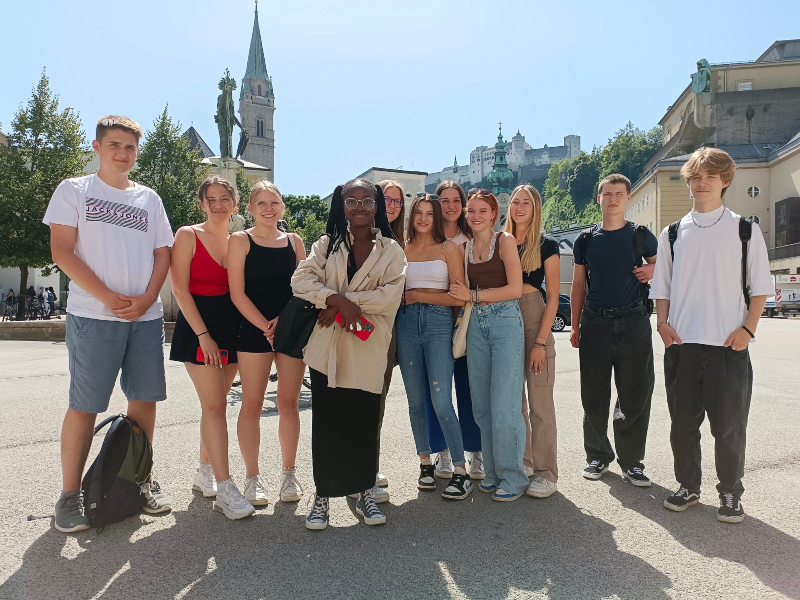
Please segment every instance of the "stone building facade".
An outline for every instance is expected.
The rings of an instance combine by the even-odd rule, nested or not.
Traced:
[[[509,170],[515,175],[515,185],[522,182],[529,182],[546,178],[549,168],[553,162],[577,156],[580,152],[580,136],[574,135],[565,136],[563,146],[545,146],[541,148],[533,148],[525,141],[525,137],[519,131],[505,144],[506,158]],[[458,165],[456,157],[453,167],[447,167],[441,171],[428,174],[425,181],[426,191],[433,191],[442,180],[454,180],[466,188],[475,186],[487,178],[493,169],[495,159],[496,145],[476,147],[470,154],[469,165]]]

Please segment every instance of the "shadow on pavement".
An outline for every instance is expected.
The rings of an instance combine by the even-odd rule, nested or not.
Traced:
[[[800,577],[797,572],[800,565],[800,540],[793,537],[747,514],[743,523],[735,525],[721,523],[716,520],[717,504],[717,490],[703,492],[700,504],[690,507],[682,513],[675,513],[664,508],[662,501],[674,491],[655,484],[639,493],[618,475],[609,473],[601,481],[608,485],[611,495],[625,507],[638,513],[664,528],[682,545],[689,550],[709,558],[718,558],[738,563],[750,570],[764,585],[795,600],[800,600]],[[746,495],[743,504],[747,511]]]
[[[669,578],[639,558],[619,550],[613,537],[614,527],[580,509],[560,494],[542,502],[526,497],[509,504],[496,503],[477,491],[464,502],[444,502],[438,493],[423,493],[401,505],[383,504],[389,521],[386,526],[342,525],[345,499],[334,499],[331,526],[324,532],[311,532],[304,529],[305,497],[296,516],[296,505],[276,503],[274,515],[261,513],[242,521],[231,522],[211,510],[209,501],[196,495],[185,511],[173,513],[174,526],[146,533],[152,517],[144,517],[109,526],[101,533],[92,531],[68,537],[50,528],[25,553],[22,566],[0,588],[0,598],[132,598],[196,598],[219,597],[256,598],[507,598],[521,592],[538,592],[559,600],[614,598],[635,600],[668,598]]]

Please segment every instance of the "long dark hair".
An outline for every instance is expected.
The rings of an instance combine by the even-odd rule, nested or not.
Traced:
[[[454,189],[458,192],[461,202],[462,212],[457,221],[457,225],[461,232],[472,238],[472,231],[466,220],[466,210],[467,198],[462,186],[455,181],[451,180],[445,180],[438,185],[434,193],[437,195],[441,196],[442,191],[446,189]]]
[[[375,196],[376,207],[375,220],[375,227],[379,229],[383,237],[398,241],[395,236],[387,217],[385,202],[382,189],[371,182],[356,178],[336,187],[332,197],[331,205],[325,232],[329,239],[326,258],[338,249],[340,245],[344,244],[349,253],[352,250],[348,233],[348,223],[344,209],[343,190],[359,181],[372,190]]]
[[[447,239],[444,230],[444,220],[441,206],[438,200],[434,200],[430,198],[430,193],[423,196],[417,196],[411,204],[409,214],[409,220],[406,235],[408,244],[414,243],[417,233],[414,221],[415,214],[421,202],[426,202],[431,204],[433,212],[433,219],[432,236],[435,243],[444,243]]]

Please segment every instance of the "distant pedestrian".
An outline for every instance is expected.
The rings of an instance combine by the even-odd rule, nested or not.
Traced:
[[[572,329],[570,340],[573,347],[579,349],[581,396],[584,412],[584,443],[587,464],[582,473],[583,477],[590,480],[600,479],[616,456],[624,478],[637,487],[648,487],[652,484],[643,472],[645,451],[655,377],[653,361],[652,336],[645,284],[651,279],[656,260],[657,240],[647,228],[625,220],[624,213],[630,198],[630,181],[624,175],[612,174],[600,181],[597,200],[602,211],[602,221],[581,233],[574,245],[574,269],[571,293]],[[610,442],[607,432],[612,391],[612,373],[618,397],[613,412],[614,447]],[[644,260],[647,264],[637,268]]]
[[[651,295],[657,301],[657,329],[665,345],[664,374],[668,405],[672,422],[670,437],[679,489],[663,501],[667,509],[680,512],[699,501],[701,488],[700,427],[706,414],[715,440],[714,449],[719,498],[718,521],[739,524],[744,518],[742,503],[747,424],[752,392],[753,374],[749,352],[767,297],[775,293],[770,271],[765,239],[757,223],[744,220],[723,205],[723,198],[734,177],[736,165],[728,153],[716,148],[704,148],[694,152],[681,170],[692,195],[692,210],[676,223],[664,228],[659,239],[659,255]],[[742,239],[742,229],[750,231],[749,241]]]
[[[278,434],[282,464],[279,496],[282,502],[299,501],[303,493],[296,477],[296,460],[300,431],[299,398],[305,367],[304,361],[274,351],[271,344],[280,313],[292,297],[291,278],[298,264],[306,258],[304,243],[300,236],[279,229],[280,220],[285,210],[283,199],[277,187],[265,179],[253,185],[247,207],[256,223],[254,227],[232,235],[229,243],[228,272],[232,300],[244,318],[236,342],[242,393],[242,405],[239,413],[237,429],[240,447],[246,468],[245,497],[253,506],[267,504],[266,485],[260,474],[259,459],[262,410],[273,361],[278,375],[278,386],[276,402],[279,416]]]
[[[335,188],[325,235],[313,245],[309,257],[299,265],[292,279],[292,288],[295,296],[313,303],[321,312],[304,352],[304,361],[310,368],[312,391],[312,452],[316,497],[305,524],[308,529],[325,529],[328,524],[329,498],[357,494],[356,510],[369,526],[385,523],[387,518],[378,508],[373,496],[378,459],[377,444],[381,393],[383,389],[391,330],[403,291],[406,263],[402,248],[394,239],[386,214],[386,207],[381,188],[363,179],[357,179]]]
[[[168,272],[172,232],[161,199],[153,190],[129,180],[128,175],[138,157],[141,126],[126,117],[106,116],[98,121],[93,148],[101,163],[97,174],[64,180],[55,191],[42,221],[51,227],[52,256],[56,264],[71,280],[66,339],[69,356],[70,383],[69,406],[63,423],[61,440],[62,492],[55,509],[55,529],[70,533],[90,528],[81,493],[81,476],[92,442],[97,413],[105,412],[121,369],[120,386],[128,401],[126,412],[129,418],[136,421],[151,442],[153,438],[157,402],[167,399],[163,351],[164,338],[163,311],[159,293]],[[170,510],[171,501],[151,478],[142,485],[142,510],[151,514]]]

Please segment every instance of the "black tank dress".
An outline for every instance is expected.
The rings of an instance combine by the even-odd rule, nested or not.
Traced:
[[[268,321],[277,317],[292,297],[291,278],[296,268],[296,259],[292,235],[288,235],[288,246],[277,248],[259,246],[248,233],[250,248],[245,260],[244,272],[245,284],[245,294]],[[236,350],[240,352],[262,353],[274,352],[263,331],[243,318]]]

